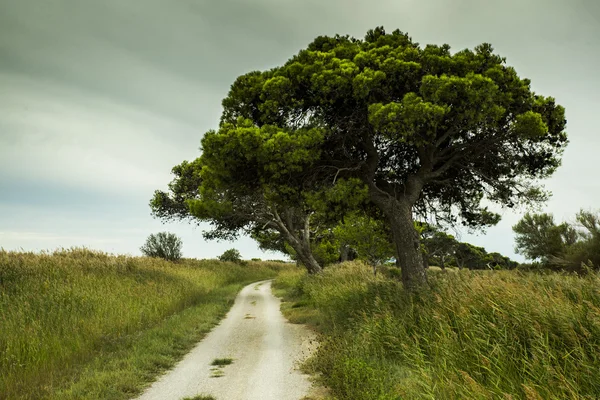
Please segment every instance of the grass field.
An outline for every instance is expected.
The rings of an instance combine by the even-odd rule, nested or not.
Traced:
[[[384,273],[375,278],[368,267],[355,262],[327,268],[321,276],[307,276],[299,271],[287,271],[276,278],[275,287],[288,301],[284,306],[284,313],[294,321],[311,324],[323,334],[321,346],[307,367],[318,373],[336,399],[371,400],[386,399],[600,399],[600,275],[593,273],[581,278],[573,275],[527,273],[512,271],[430,271],[431,292],[411,296],[404,292],[400,284]]]
[[[184,260],[176,264],[157,259],[137,257],[116,256],[80,249],[44,254],[22,253],[0,251],[0,399],[124,399],[133,397],[158,374],[171,366],[197,342],[227,311],[240,288],[247,283],[273,277],[290,266],[280,263],[251,262],[243,266],[215,261]]]

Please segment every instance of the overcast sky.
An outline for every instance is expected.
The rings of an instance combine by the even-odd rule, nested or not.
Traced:
[[[118,253],[140,254],[138,249],[150,233],[167,230],[183,237],[185,257],[213,258],[232,246],[239,249],[245,258],[274,256],[262,254],[249,238],[234,243],[204,242],[200,230],[183,224],[163,225],[151,217],[148,202],[155,189],[164,189],[171,178],[169,169],[183,160],[198,157],[201,134],[217,126],[221,110],[220,103],[237,75],[282,64],[318,35],[348,34],[362,38],[367,30],[383,24],[388,31],[400,28],[420,43],[450,44],[455,51],[489,41],[523,77],[529,77],[536,93],[554,96],[567,110],[569,142],[561,168],[545,185],[555,194],[544,210],[554,213],[558,220],[571,219],[580,208],[597,209],[600,192],[598,155],[600,148],[597,117],[600,111],[600,2],[596,0],[303,0],[126,0],[0,0],[0,248],[36,250],[83,246]],[[521,215],[506,211],[500,224],[480,236],[462,235],[462,239],[514,257],[512,226]]]

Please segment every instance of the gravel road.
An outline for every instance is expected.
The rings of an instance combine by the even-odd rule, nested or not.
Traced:
[[[179,400],[197,395],[211,395],[218,400],[299,400],[308,394],[311,385],[307,376],[300,373],[296,368],[299,362],[308,356],[314,339],[314,334],[303,326],[288,323],[280,312],[280,300],[271,294],[271,281],[263,281],[246,286],[239,294],[232,308],[224,319],[172,370],[158,379],[138,400]],[[231,358],[234,362],[222,367],[214,367],[210,365],[217,358]]]

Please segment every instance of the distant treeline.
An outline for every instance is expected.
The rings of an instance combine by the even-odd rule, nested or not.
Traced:
[[[485,248],[472,245],[468,243],[459,241],[453,236],[426,224],[421,224],[420,228],[421,234],[421,241],[424,258],[427,267],[431,265],[438,266],[443,269],[446,267],[453,267],[473,269],[513,269],[519,266],[519,263],[497,252],[488,253]]]

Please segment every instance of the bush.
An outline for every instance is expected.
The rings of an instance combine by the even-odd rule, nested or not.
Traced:
[[[151,234],[147,239],[145,244],[140,249],[145,256],[162,258],[169,261],[178,261],[182,256],[182,241],[175,234],[166,232],[161,232],[156,234]]]
[[[240,252],[236,249],[232,248],[233,249],[226,250],[222,255],[218,257],[219,260],[225,262],[232,262],[236,263],[241,264],[243,263]]]

